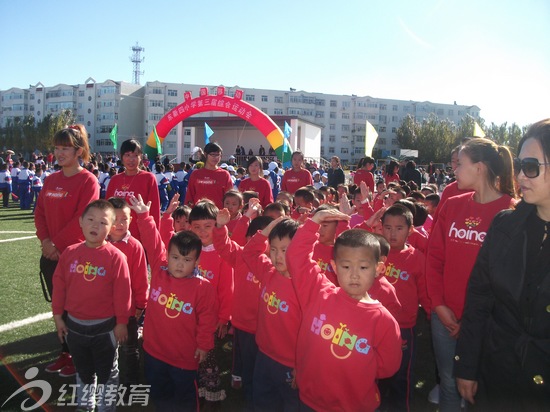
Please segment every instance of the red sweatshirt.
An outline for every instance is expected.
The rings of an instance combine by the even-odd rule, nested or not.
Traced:
[[[201,276],[209,280],[215,289],[219,307],[218,314],[218,321],[227,322],[231,319],[231,314],[233,302],[233,268],[225,261],[221,257],[213,245],[208,246],[203,246],[199,260],[198,267]]]
[[[62,252],[70,245],[81,242],[84,238],[79,223],[79,219],[87,205],[94,200],[99,199],[100,188],[96,177],[84,168],[82,171],[72,177],[67,177],[60,171],[52,174],[45,179],[43,188],[37,202],[35,213],[35,223],[37,236],[41,241],[48,238],[53,242],[58,250]]]
[[[425,257],[420,251],[409,245],[406,249],[400,250],[391,249],[386,261],[386,270],[385,274],[386,278],[395,288],[397,296],[402,307],[402,309],[396,318],[401,328],[413,328],[416,324],[419,302],[427,313],[430,314],[430,301],[427,294],[425,275]]]
[[[131,289],[128,266],[124,254],[111,244],[107,243],[97,248],[89,248],[83,242],[67,247],[60,258],[53,277],[52,310],[54,315],[61,315],[65,311],[77,319],[84,320],[106,319],[115,316],[117,324],[127,324],[131,311]]]
[[[257,329],[258,307],[258,299],[261,289],[261,284],[249,269],[242,256],[243,251],[243,247],[229,238],[227,227],[214,228],[214,246],[221,256],[230,266],[234,268],[234,285],[232,315],[231,319],[232,325],[239,329],[254,335]]]
[[[318,240],[318,225],[309,219],[296,233],[288,249],[293,251],[287,255],[288,269],[294,274],[292,279],[303,313],[303,320],[299,331],[296,355],[296,378],[301,400],[312,409],[327,411],[373,411],[380,405],[380,396],[375,380],[392,376],[399,368],[402,356],[400,331],[397,323],[391,314],[379,302],[369,303],[360,302],[352,298],[343,290],[337,287],[321,274],[317,265],[311,258],[314,243]]]
[[[128,232],[126,237],[119,241],[112,241],[110,242],[126,256],[129,269],[132,293],[132,308],[135,313],[136,308],[142,309],[146,308],[148,291],[148,277],[147,262],[144,249],[141,243]]]
[[[214,347],[214,333],[217,321],[217,301],[215,291],[209,281],[199,276],[197,270],[193,276],[185,278],[174,278],[167,270],[166,251],[152,217],[146,213],[138,214],[138,224],[143,233],[149,233],[143,238],[143,243],[148,256],[151,267],[151,287],[143,331],[143,349],[152,356],[164,362],[182,369],[193,370],[198,370],[198,359],[194,358],[197,347],[207,352]]]
[[[433,221],[432,228],[435,223],[443,206],[448,199],[452,197],[466,193],[471,193],[471,190],[463,190],[459,189],[457,181],[454,181],[447,185],[441,194],[440,200],[437,207],[433,217]]]
[[[270,260],[264,253],[267,248],[267,238],[258,231],[244,247],[242,256],[252,273],[263,284],[260,294],[256,340],[259,348],[263,353],[279,363],[291,368],[295,368],[296,356],[296,341],[301,319],[301,313],[291,279],[285,277],[277,272]]]
[[[361,168],[362,169],[357,170],[354,175],[354,184],[358,186],[359,186],[362,181],[364,181],[369,189],[371,193],[374,193],[374,177],[372,173],[366,170]]]
[[[233,188],[233,184],[229,173],[225,170],[218,168],[215,170],[211,170],[203,168],[192,171],[190,177],[184,203],[194,205],[201,199],[206,198],[214,202],[219,209],[223,209],[223,197],[225,193]]]
[[[473,201],[474,191],[449,198],[441,210],[437,221],[432,229],[426,262],[426,277],[428,294],[433,308],[442,305],[448,306],[454,313],[456,318],[460,320],[464,308],[466,289],[470,274],[487,231],[493,218],[499,211],[510,208],[514,202],[510,196],[504,195],[492,202],[484,204]]]
[[[313,180],[310,172],[305,169],[301,169],[297,172],[291,169],[285,172],[281,184],[281,190],[286,191],[293,195],[299,189],[305,186],[313,185]]]
[[[386,276],[380,275],[376,277],[375,281],[371,287],[368,292],[370,297],[379,301],[392,315],[396,320],[400,314],[402,307],[400,302],[397,296],[394,286],[387,280]]]
[[[129,197],[141,195],[145,204],[151,201],[151,206],[149,215],[153,217],[158,229],[160,222],[160,205],[159,192],[155,176],[154,174],[146,171],[141,171],[133,176],[128,176],[124,173],[120,173],[113,176],[110,180],[106,193],[106,199],[113,197],[122,198],[128,202]],[[138,221],[136,212],[132,210],[131,213],[132,220],[130,223],[129,229],[133,236],[138,240],[142,239],[137,223]]]
[[[330,263],[333,258],[333,253],[334,245],[325,245],[317,242],[314,248],[312,258],[317,264],[321,270],[321,274],[322,273],[333,283],[338,287],[339,285],[336,274]]]
[[[238,189],[242,192],[247,191],[253,191],[258,193],[261,206],[265,208],[268,204],[273,203],[273,196],[271,187],[269,183],[266,179],[262,178],[254,182],[251,178],[246,178],[240,182]]]

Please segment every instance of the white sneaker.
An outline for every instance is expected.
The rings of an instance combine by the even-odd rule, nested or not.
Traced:
[[[439,404],[439,391],[440,387],[439,384],[436,384],[429,393],[428,397],[428,401],[433,404]]]

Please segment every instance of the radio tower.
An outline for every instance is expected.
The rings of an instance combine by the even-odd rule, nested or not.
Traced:
[[[135,46],[131,47],[133,53],[130,59],[133,64],[133,78],[132,83],[140,85],[140,75],[144,74],[144,71],[140,71],[140,63],[144,61],[145,57],[141,58],[141,52],[146,50],[144,48],[139,46],[137,41]]]

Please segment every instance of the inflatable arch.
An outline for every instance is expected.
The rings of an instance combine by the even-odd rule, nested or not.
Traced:
[[[202,112],[211,111],[217,111],[229,113],[239,117],[247,121],[257,128],[266,138],[271,147],[275,150],[276,154],[279,159],[291,160],[291,153],[289,147],[287,147],[283,158],[284,140],[284,135],[280,129],[269,116],[257,108],[246,102],[242,101],[243,91],[238,89],[233,97],[225,95],[225,88],[221,86],[216,89],[216,95],[208,95],[208,88],[201,88],[199,97],[193,99],[190,92],[184,92],[184,102],[172,109],[162,117],[156,125],[156,131],[161,144],[172,128],[182,121],[191,116]],[[154,159],[157,154],[157,148],[154,128],[149,136],[144,150],[149,159]]]

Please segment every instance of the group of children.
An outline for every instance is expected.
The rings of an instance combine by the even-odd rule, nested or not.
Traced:
[[[79,219],[86,241],[64,252],[54,275],[53,311],[59,337],[68,342],[79,379],[86,384],[108,384],[118,380],[116,345],[124,343],[128,350],[126,383],[139,382],[139,349],[136,320],[146,311],[142,334],[146,383],[151,385],[151,398],[159,410],[197,410],[199,395],[212,402],[224,399],[214,347],[230,330],[234,336],[232,383],[242,387],[247,410],[268,411],[328,410],[359,411],[376,410],[380,404],[388,410],[408,410],[411,391],[411,373],[415,350],[415,326],[419,304],[430,314],[430,304],[426,291],[423,252],[410,244],[409,238],[417,231],[422,238],[426,219],[419,224],[416,211],[422,209],[420,201],[399,200],[402,189],[380,187],[375,195],[363,184],[352,188],[352,202],[348,202],[348,189],[301,187],[293,193],[280,191],[275,202],[263,207],[255,192],[230,190],[224,196],[222,210],[205,198],[192,207],[179,205],[179,193],[172,196],[158,228],[141,196],[130,196],[128,203],[120,199],[98,200],[91,203]],[[136,212],[141,244],[128,232],[132,210]],[[83,399],[80,406],[90,408],[90,399]],[[149,283],[145,254],[151,270]]]
[[[34,199],[34,204],[36,204],[39,194],[43,186],[44,180],[51,172],[44,163],[35,165],[34,163],[26,161],[17,161],[12,164],[11,170],[8,169],[9,165],[7,162],[0,165],[0,192],[2,193],[3,207],[9,207],[10,194],[14,201],[18,201],[21,210],[30,210]]]

